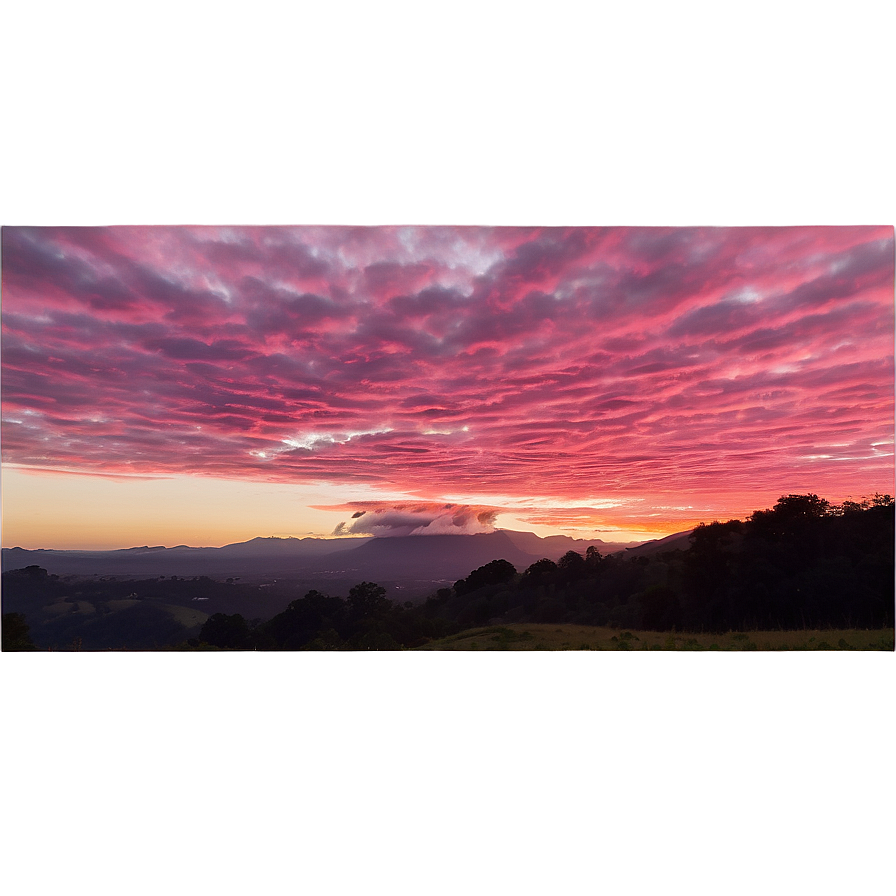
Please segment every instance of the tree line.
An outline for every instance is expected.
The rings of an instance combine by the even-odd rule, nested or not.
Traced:
[[[240,613],[216,613],[208,617],[196,637],[176,644],[175,649],[342,650],[390,650],[414,648],[464,629],[492,623],[567,623],[660,631],[731,631],[816,628],[882,628],[894,625],[894,501],[888,494],[835,505],[813,494],[782,496],[771,509],[755,511],[748,519],[701,524],[690,535],[690,548],[649,555],[602,554],[593,546],[583,554],[571,550],[558,560],[540,559],[521,572],[505,559],[493,560],[418,604],[390,602],[383,587],[367,581],[353,586],[345,598],[311,590],[271,618],[248,620]],[[28,633],[22,619],[4,619],[4,649],[28,649]],[[207,588],[226,586],[203,579]]]
[[[773,508],[754,512],[748,519],[702,524],[691,533],[689,551],[675,550],[650,556],[602,555],[592,546],[583,555],[570,550],[556,562],[543,558],[520,572],[506,560],[496,559],[429,597],[421,606],[399,605],[386,600],[384,589],[369,582],[354,587],[347,600],[311,592],[269,621],[253,628],[243,620],[219,614],[209,619],[196,641],[224,647],[267,649],[397,649],[419,646],[429,640],[488,623],[567,623],[662,631],[736,631],[772,629],[893,627],[894,621],[894,503],[889,495],[835,505],[813,494],[781,496]]]
[[[675,550],[650,556],[618,554],[603,557],[592,547],[583,555],[570,551],[556,562],[544,558],[517,575],[503,561],[483,567],[427,602],[435,618],[450,619],[467,626],[481,625],[499,618],[504,622],[568,623],[661,631],[728,631],[841,627],[869,628],[894,626],[894,507],[892,497],[879,494],[868,500],[835,505],[813,494],[781,496],[773,508],[754,512],[749,519],[701,524],[691,533],[689,550]]]

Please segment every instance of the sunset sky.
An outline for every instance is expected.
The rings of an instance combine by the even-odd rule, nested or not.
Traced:
[[[833,501],[894,490],[894,244],[892,227],[691,228],[387,227],[201,227],[3,228],[2,238],[2,384],[3,546],[115,549],[144,544],[217,545],[258,536],[473,532],[499,527],[622,541],[659,537],[714,519],[741,518],[787,493],[813,491]]]

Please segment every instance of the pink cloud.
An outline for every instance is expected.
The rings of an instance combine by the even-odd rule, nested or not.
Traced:
[[[487,506],[460,505],[452,503],[420,502],[381,502],[364,501],[338,505],[317,506],[313,509],[326,510],[341,510],[347,513],[351,512],[351,518],[338,524],[333,534],[338,535],[374,535],[378,536],[455,534],[475,534],[493,531],[498,509]]]
[[[832,496],[893,488],[893,230],[887,227],[711,228],[218,228],[8,228],[3,229],[3,461],[108,473],[187,474],[278,480],[361,483],[429,498],[452,493],[541,495],[567,501],[639,496],[685,507],[689,495],[732,494],[732,508],[752,489],[771,495],[805,489]]]

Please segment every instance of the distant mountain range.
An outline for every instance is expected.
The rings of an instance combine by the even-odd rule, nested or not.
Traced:
[[[591,544],[603,555],[625,550],[639,551],[669,541],[669,549],[682,546],[672,540],[688,533],[651,543],[611,543],[596,539],[576,539],[560,535],[542,538],[530,532],[499,530],[484,534],[380,537],[349,539],[303,538],[258,538],[221,547],[146,546],[110,551],[28,550],[16,547],[2,550],[2,571],[37,565],[56,575],[109,576],[207,576],[215,578],[238,577],[245,580],[274,577],[310,580],[417,582],[417,592],[465,577],[474,569],[496,559],[506,559],[521,571],[542,557],[557,560],[570,549],[583,554]]]

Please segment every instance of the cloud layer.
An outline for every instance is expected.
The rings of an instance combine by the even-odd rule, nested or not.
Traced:
[[[353,502],[351,504],[320,506],[314,509],[329,510],[354,511],[350,520],[337,525],[333,535],[363,535],[386,536],[452,534],[475,534],[493,531],[498,509],[489,507],[425,502],[408,503]]]
[[[810,489],[834,497],[893,488],[893,229],[888,227],[702,228],[582,228],[362,227],[232,228],[211,227],[7,228],[2,233],[3,462],[107,473],[174,474],[364,485],[435,501],[528,503],[553,502],[558,520],[618,504],[632,520],[653,514],[684,519],[711,506],[738,512],[756,503],[750,495]],[[373,531],[374,515],[351,522],[352,531]]]

